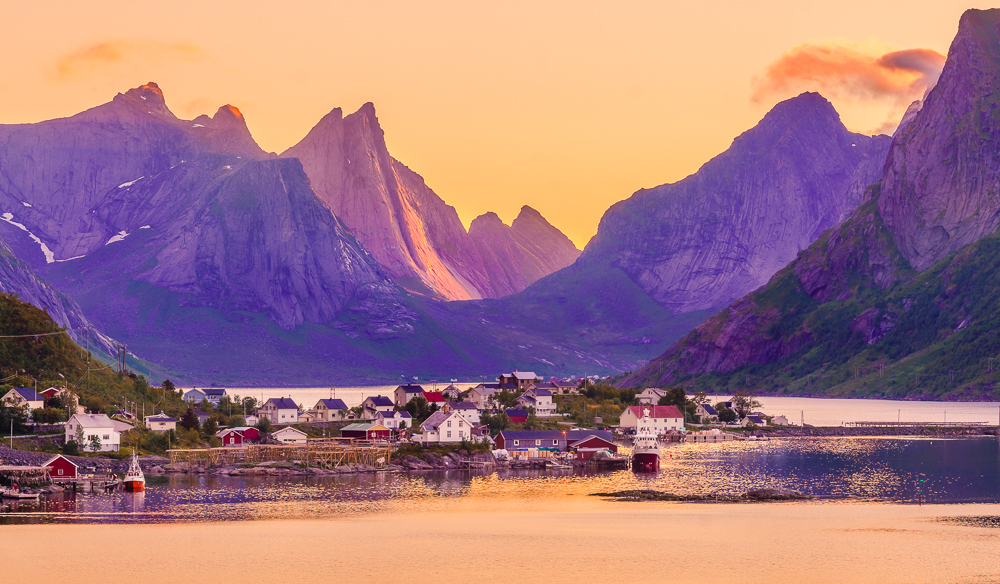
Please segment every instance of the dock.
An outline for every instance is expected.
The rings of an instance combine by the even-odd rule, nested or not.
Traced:
[[[324,438],[322,439],[309,439],[305,445],[245,445],[238,447],[225,447],[201,449],[172,449],[167,451],[170,459],[170,464],[173,468],[186,463],[189,469],[203,465],[207,468],[218,466],[230,466],[238,464],[257,464],[274,461],[298,461],[308,467],[331,469],[348,464],[361,464],[381,469],[390,463],[391,456],[395,449],[394,445],[386,441],[361,440],[350,438]]]

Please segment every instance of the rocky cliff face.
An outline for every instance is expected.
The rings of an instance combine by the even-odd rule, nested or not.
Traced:
[[[880,211],[904,255],[916,269],[921,270],[997,229],[1000,222],[1000,111],[1000,10],[968,10],[962,17],[939,82],[929,94],[921,109],[895,137],[886,165]]]
[[[676,314],[697,310],[716,310],[763,284],[827,229],[843,220],[861,201],[865,187],[879,179],[890,139],[886,136],[871,137],[847,132],[832,105],[818,94],[807,93],[776,105],[757,126],[737,138],[729,149],[680,182],[641,191],[610,208],[603,217],[596,237],[587,247],[580,261],[609,261],[626,272],[647,293]]]
[[[521,220],[523,234],[513,227],[487,231],[494,241],[467,233],[454,208],[448,205],[429,188],[421,177],[389,154],[372,104],[367,103],[356,113],[344,117],[339,107],[328,114],[297,144],[283,153],[282,158],[300,158],[318,196],[340,217],[358,239],[399,283],[413,291],[449,301],[501,296],[519,291],[535,280],[571,263],[579,253],[568,239],[531,209]],[[529,241],[534,238],[551,246],[539,248]],[[495,253],[489,247],[490,242],[505,247]],[[510,238],[519,238],[524,245],[511,244]],[[483,226],[491,218],[479,218],[478,223]]]
[[[210,153],[225,153],[257,158],[266,156],[252,140],[242,117],[235,108],[223,107],[212,119],[204,116],[193,122],[177,119],[167,107],[162,93],[154,82],[116,96],[111,102],[68,118],[30,124],[0,126],[0,212],[6,223],[0,225],[5,238],[18,256],[36,268],[49,263],[87,255],[101,248],[114,233],[113,227],[102,223],[93,211],[107,195],[138,180],[154,176],[188,160]]]

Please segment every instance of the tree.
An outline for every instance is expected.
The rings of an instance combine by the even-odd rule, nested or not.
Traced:
[[[27,430],[26,423],[29,417],[27,408],[25,404],[17,406],[0,401],[0,430],[5,430],[9,431],[12,423],[15,432],[23,433]]]
[[[527,409],[528,415],[525,424],[533,429],[537,426],[538,420],[536,414],[535,408],[529,406]]]
[[[738,419],[738,415],[734,410],[727,408],[722,408],[718,410],[718,417],[720,422],[729,423],[734,422]]]
[[[686,394],[683,388],[670,388],[672,389],[667,389],[665,395],[660,398],[657,405],[662,406],[677,406],[681,408],[686,404]]]
[[[79,443],[74,440],[70,440],[63,445],[61,450],[63,455],[77,455],[79,450]]]
[[[256,428],[262,433],[268,433],[272,431],[273,427],[269,418],[267,417],[261,417],[256,426]]]
[[[199,418],[194,412],[193,408],[189,407],[180,418],[180,425],[187,430],[199,429],[200,425]]]
[[[499,411],[486,409],[481,416],[480,422],[488,427],[490,432],[494,434],[506,429],[509,424],[509,419],[504,411],[500,410]]]
[[[83,429],[81,424],[77,424],[74,436],[75,436],[75,440],[78,445],[82,445],[84,442],[84,438],[85,438]]]
[[[704,391],[700,391],[695,394],[694,397],[690,398],[690,401],[694,403],[696,406],[707,403],[709,401],[707,395]]]
[[[214,436],[219,431],[218,424],[214,415],[208,418],[205,422],[202,427],[202,433],[206,436],[210,437]]]
[[[97,434],[93,434],[90,438],[89,445],[89,449],[93,452],[97,452],[101,450],[102,446],[100,438]]]
[[[227,427],[231,428],[238,427],[242,427],[246,426],[246,421],[244,417],[237,415],[233,415],[227,419],[226,423]]]
[[[762,403],[750,394],[745,392],[737,392],[732,399],[732,408],[740,418],[744,418],[752,412],[762,407]]]
[[[174,383],[168,379],[166,379],[162,382],[161,387],[162,389],[169,392],[175,392],[176,390]]]
[[[51,424],[63,421],[65,417],[65,411],[58,408],[47,407],[45,408],[37,408],[31,411],[32,418],[35,422],[45,424]]]

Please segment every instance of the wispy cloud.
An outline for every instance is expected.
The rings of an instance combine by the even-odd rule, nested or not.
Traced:
[[[936,83],[945,61],[945,56],[931,49],[918,48],[892,51],[871,44],[847,43],[808,44],[794,47],[767,66],[752,82],[753,88],[752,99],[758,103],[786,97],[805,91],[817,91],[830,98],[859,102],[874,101],[884,103],[889,110],[889,118],[876,129],[882,131],[889,130],[909,103],[924,96]]]
[[[204,54],[198,46],[187,43],[166,43],[153,40],[131,39],[113,39],[78,49],[59,58],[56,64],[56,73],[58,81],[69,81],[123,65],[155,65],[170,61],[193,61],[201,58]]]

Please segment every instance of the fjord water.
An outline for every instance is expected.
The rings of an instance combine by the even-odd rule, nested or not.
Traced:
[[[152,523],[186,521],[205,522],[274,519],[315,519],[397,512],[401,506],[429,512],[448,509],[458,503],[486,511],[498,505],[542,509],[598,493],[634,489],[655,489],[683,495],[738,495],[755,488],[793,489],[826,501],[914,503],[1000,503],[1000,443],[996,437],[956,439],[868,438],[777,439],[766,442],[740,442],[664,446],[659,473],[556,471],[501,471],[494,473],[455,471],[409,474],[380,473],[302,478],[268,478],[197,475],[149,476],[146,493],[68,494],[36,504],[7,504],[7,512],[0,515],[0,523]]]

